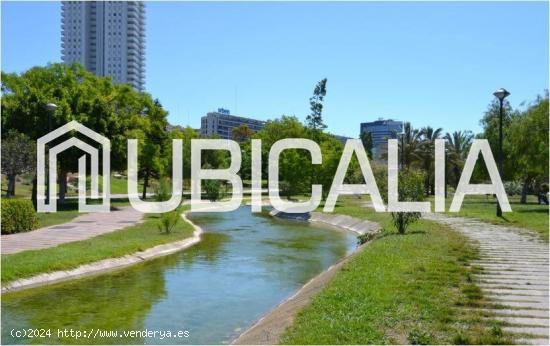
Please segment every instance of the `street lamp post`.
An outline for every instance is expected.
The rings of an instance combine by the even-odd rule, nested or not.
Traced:
[[[444,196],[446,200],[448,195],[447,184],[447,175],[448,177],[447,170],[447,165],[449,149],[446,146],[444,152],[445,157],[444,166],[445,175],[444,184],[445,184],[444,189]]]
[[[498,168],[501,175],[503,174],[503,102],[506,97],[511,94],[504,88],[500,88],[493,93],[494,96],[498,98],[499,102],[499,143],[498,164]],[[497,200],[497,206],[496,213],[497,217],[502,217],[502,211],[499,203]]]
[[[52,130],[52,116],[55,112],[58,107],[56,104],[52,103],[46,103],[45,107],[47,111],[48,119],[48,132],[49,134]],[[46,182],[46,204],[49,204],[50,184],[50,180],[48,176],[47,175]],[[48,144],[46,144],[46,152],[50,151],[49,150]],[[48,152],[48,156],[49,158],[49,154]]]
[[[400,134],[401,140],[401,170],[404,170],[404,138],[405,136],[404,123],[402,123],[402,130]]]

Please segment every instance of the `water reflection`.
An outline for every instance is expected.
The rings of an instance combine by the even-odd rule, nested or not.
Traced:
[[[251,213],[249,208],[244,207],[230,213],[204,214],[191,215],[191,219],[206,231],[201,242],[195,246],[178,254],[162,258],[119,272],[59,285],[3,295],[2,306],[2,343],[91,343],[100,344],[123,343],[209,344],[228,342],[259,317],[293,293],[303,284],[352,250],[355,245],[355,237],[351,234],[309,226],[304,223],[282,221]],[[191,335],[187,338],[144,338],[60,339],[53,335],[51,339],[12,339],[9,334],[11,328],[87,329],[98,328],[109,330],[159,330],[175,332],[187,329]]]
[[[166,293],[162,271],[146,269],[141,265],[136,267],[116,273],[95,278],[84,279],[65,284],[13,293],[2,297],[2,343],[19,343],[52,344],[66,343],[73,344],[86,344],[91,342],[85,338],[66,337],[59,338],[57,330],[84,330],[89,331],[93,329],[116,330],[136,330],[144,328],[143,321],[153,305],[165,297]],[[52,337],[11,339],[9,335],[12,328],[38,328],[51,329]],[[143,343],[142,338],[129,339],[98,337],[92,341],[97,344],[118,343]],[[170,266],[170,261],[163,261],[163,267]],[[172,258],[172,265],[176,263]]]

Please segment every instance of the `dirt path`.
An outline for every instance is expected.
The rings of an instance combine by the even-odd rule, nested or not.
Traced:
[[[536,233],[523,229],[490,224],[467,218],[446,216],[441,214],[425,214],[424,218],[444,224],[465,235],[479,245],[480,253],[480,259],[471,263],[483,268],[482,272],[475,277],[484,294],[493,304],[482,309],[496,316],[490,318],[507,323],[503,330],[517,335],[517,342],[521,343],[544,344],[549,344],[549,246],[541,240]]]
[[[109,213],[90,213],[81,215],[66,223],[42,228],[29,232],[5,235],[1,235],[1,250],[2,254],[12,254],[23,251],[42,249],[56,246],[65,243],[84,240],[106,233],[112,232],[141,222],[143,214],[130,207],[123,207]]]

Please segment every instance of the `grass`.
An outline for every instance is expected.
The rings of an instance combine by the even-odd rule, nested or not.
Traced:
[[[282,342],[288,344],[370,344],[406,343],[417,344],[481,343],[486,344],[513,342],[502,334],[497,322],[481,318],[477,310],[461,308],[484,304],[482,292],[470,279],[474,269],[467,264],[477,256],[477,252],[462,235],[433,222],[422,220],[410,227],[408,234],[400,235],[387,230],[393,229],[390,216],[386,213],[377,213],[363,207],[364,199],[346,198],[336,207],[335,212],[380,222],[386,231],[352,258],[312,302],[299,313],[294,323],[283,335]]]
[[[519,204],[519,196],[510,196],[509,200],[512,210],[510,213],[503,213],[502,217],[496,217],[496,198],[489,196],[471,195],[465,197],[460,212],[456,213],[447,212],[446,214],[452,216],[470,217],[494,224],[519,227],[529,229],[537,232],[546,241],[548,241],[549,235],[549,205],[538,205],[536,196],[528,196],[527,204]],[[446,210],[448,210],[452,201],[452,196],[446,199]]]
[[[188,223],[181,220],[170,234],[161,234],[157,228],[158,214],[147,214],[143,223],[125,228],[121,230],[101,235],[82,241],[68,243],[47,249],[26,251],[9,255],[1,255],[1,279],[4,284],[17,279],[28,277],[42,273],[74,268],[84,264],[108,258],[119,257],[159,245],[179,240],[191,236],[193,232],[192,226]]]
[[[17,178],[15,186],[15,198],[30,198],[32,191],[32,181],[30,175],[24,175]],[[4,197],[7,192],[7,178],[3,173],[1,176],[1,193]]]
[[[15,198],[31,198],[32,190],[32,175],[24,175],[17,178],[15,192],[16,193]],[[111,175],[110,182],[111,187],[109,192],[112,194],[127,194],[127,178],[123,176],[119,176]],[[1,177],[1,189],[2,195],[5,195],[7,191],[7,180],[4,174]],[[78,196],[78,191],[69,185],[68,187],[67,196]],[[152,179],[148,188],[148,192],[155,192],[153,187],[156,183],[156,180]],[[98,178],[99,189],[102,190],[103,182],[101,174]],[[138,181],[138,192],[141,192],[143,188],[143,180]],[[86,178],[87,185],[88,191],[90,187],[90,176]]]

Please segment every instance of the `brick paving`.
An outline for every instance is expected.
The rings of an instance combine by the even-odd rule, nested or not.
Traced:
[[[471,239],[480,247],[480,258],[472,263],[483,268],[480,274],[476,275],[477,283],[491,303],[481,309],[493,315],[489,319],[501,321],[505,323],[503,330],[515,334],[517,342],[524,344],[549,344],[549,249],[548,244],[544,242],[533,232],[518,228],[490,224],[468,218],[452,217],[439,214],[425,214],[425,218],[447,225]]]
[[[42,228],[29,232],[5,235],[1,235],[1,254],[12,254],[24,251],[42,249],[56,246],[65,243],[84,240],[103,234],[115,231],[141,222],[143,214],[129,206],[127,207],[121,207],[116,210],[109,213],[88,213],[79,216],[69,222]]]

